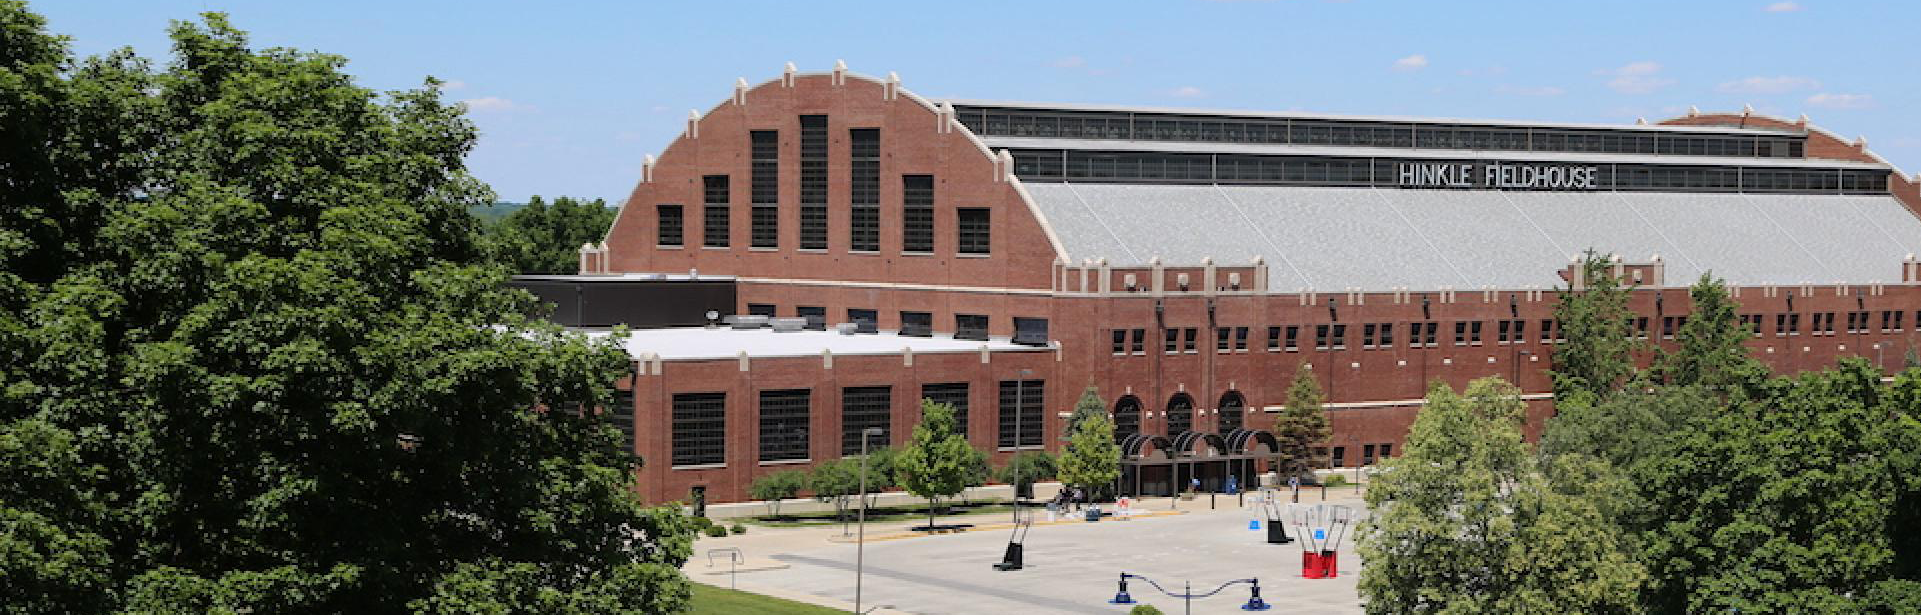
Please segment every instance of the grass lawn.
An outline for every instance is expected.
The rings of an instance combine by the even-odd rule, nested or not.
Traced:
[[[716,587],[701,583],[691,583],[693,591],[689,615],[731,615],[747,613],[777,615],[824,615],[844,612],[833,609],[745,592]]]

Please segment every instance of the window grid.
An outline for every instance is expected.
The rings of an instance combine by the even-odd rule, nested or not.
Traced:
[[[672,466],[716,465],[725,463],[725,393],[680,393],[672,396]]]
[[[663,204],[657,206],[657,244],[661,246],[684,246],[684,214],[682,205]]]
[[[963,254],[989,254],[991,250],[991,233],[990,210],[985,208],[957,208],[958,251]]]
[[[1166,413],[1168,429],[1166,436],[1173,437],[1184,432],[1193,430],[1193,400],[1185,394],[1179,394],[1170,400]]]
[[[759,441],[759,462],[789,461],[810,459],[809,436],[811,401],[811,389],[787,389],[783,390],[765,390],[760,392]]]
[[[888,444],[891,413],[891,387],[887,386],[845,387],[842,393],[842,456],[859,455],[861,451],[863,431],[868,428],[879,427],[883,433],[869,442],[869,449]]]
[[[954,383],[944,383],[922,384],[921,389],[922,398],[938,403],[943,403],[953,406],[956,432],[965,437],[968,433],[969,384],[964,381]]]
[[[778,132],[770,130],[750,131],[751,149],[751,197],[750,246],[760,248],[778,248]]]
[[[703,246],[724,248],[729,246],[729,178],[725,175],[711,175],[703,177],[704,189],[703,212]]]
[[[850,249],[854,251],[874,252],[880,250],[880,130],[872,128],[850,129],[850,198],[851,212]]]
[[[1040,447],[1043,442],[1043,414],[1045,386],[1043,380],[1000,381],[999,392],[999,408],[997,446],[1001,448],[1012,448],[1016,446],[1016,417],[1019,417],[1018,447]]]
[[[800,168],[800,249],[826,249],[828,244],[827,204],[828,200],[828,154],[827,115],[804,115],[799,117],[801,128]]]
[[[903,175],[903,252],[931,252],[935,251],[934,226],[934,181],[932,175]]]

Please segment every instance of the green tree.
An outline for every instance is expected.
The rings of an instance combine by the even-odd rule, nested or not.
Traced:
[[[613,222],[616,212],[599,199],[587,200],[561,196],[549,204],[536,194],[525,206],[486,227],[486,246],[492,255],[512,268],[518,274],[573,274],[579,271],[579,249],[584,243],[600,243]]]
[[[1429,390],[1428,403],[1416,419],[1402,456],[1388,459],[1365,495],[1372,513],[1359,530],[1357,549],[1368,565],[1361,570],[1360,589],[1368,613],[1510,613],[1627,612],[1633,609],[1642,573],[1607,514],[1588,497],[1592,477],[1606,477],[1606,472],[1582,467],[1570,456],[1557,472],[1570,478],[1558,481],[1541,470],[1523,442],[1520,428],[1525,408],[1517,389],[1496,377],[1476,380],[1460,395],[1438,383]]]
[[[1759,385],[1768,375],[1767,370],[1743,344],[1754,334],[1752,328],[1740,322],[1737,304],[1732,300],[1724,283],[1704,272],[1701,277],[1689,290],[1693,310],[1676,334],[1677,349],[1660,354],[1656,361],[1657,370],[1666,383],[1676,385],[1700,385],[1729,394],[1746,391]]]
[[[816,500],[835,505],[837,519],[845,519],[851,498],[859,493],[857,458],[841,458],[818,463],[807,474],[806,488],[813,493]]]
[[[1077,401],[1069,417],[1066,430],[1061,439],[1065,441],[1069,440],[1082,421],[1098,416],[1108,416],[1105,401],[1099,396],[1096,387],[1090,386],[1084,390],[1082,395]]]
[[[971,449],[964,437],[955,431],[953,405],[922,399],[922,420],[915,426],[908,444],[894,460],[893,470],[902,486],[910,493],[928,500],[929,527],[934,525],[938,498],[959,494],[965,489],[972,458]]]
[[[1766,399],[1734,405],[1679,433],[1669,455],[1651,461],[1636,478],[1659,488],[1642,490],[1650,509],[1664,513],[1645,523],[1646,560],[1653,575],[1648,594],[1649,608],[1657,612],[1799,612],[1822,613],[1899,612],[1894,606],[1872,602],[1918,596],[1912,549],[1915,455],[1921,446],[1915,418],[1921,396],[1921,372],[1905,372],[1889,388],[1879,384],[1880,372],[1861,359],[1847,359],[1836,369],[1771,382]]]
[[[1111,487],[1119,477],[1121,452],[1114,435],[1115,426],[1105,409],[1105,403],[1096,396],[1091,387],[1082,399],[1081,406],[1094,409],[1086,417],[1073,423],[1073,431],[1069,434],[1067,444],[1059,459],[1059,475],[1065,485],[1082,487],[1091,496]]]
[[[778,517],[782,501],[797,496],[806,485],[807,479],[806,473],[796,470],[784,470],[756,477],[749,485],[749,497],[767,503],[770,517]]]
[[[1002,465],[996,473],[996,480],[1014,486],[1017,494],[1031,490],[1033,484],[1055,478],[1058,473],[1059,465],[1057,457],[1045,451],[1022,451],[1011,456],[1006,464]]]
[[[1594,404],[1617,389],[1635,373],[1633,353],[1639,346],[1631,323],[1635,315],[1626,305],[1631,288],[1624,287],[1611,270],[1612,264],[1607,257],[1589,249],[1578,264],[1582,271],[1583,289],[1559,289],[1559,300],[1554,313],[1566,342],[1555,347],[1552,376],[1557,409],[1571,404]]]
[[[486,263],[468,207],[493,197],[460,163],[475,141],[474,128],[434,88],[381,94],[354,85],[337,56],[280,49],[256,50],[220,14],[172,26],[173,60],[161,71],[126,50],[78,63],[21,2],[0,0],[0,184],[0,405],[0,603],[24,612],[387,612],[511,600],[523,590],[599,612],[673,612],[689,594],[678,568],[691,551],[688,529],[675,513],[641,507],[632,492],[635,461],[618,447],[619,433],[597,414],[559,410],[605,405],[630,361],[623,350],[526,317],[537,307],[530,295],[501,288],[505,272]]]
[[[1276,417],[1273,431],[1278,443],[1276,472],[1283,477],[1310,476],[1320,461],[1314,453],[1314,445],[1325,441],[1330,436],[1330,427],[1323,407],[1324,399],[1317,380],[1311,369],[1303,365],[1298,369],[1288,390],[1283,409]]]

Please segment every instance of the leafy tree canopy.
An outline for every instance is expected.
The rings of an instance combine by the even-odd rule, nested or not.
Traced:
[[[494,257],[507,264],[517,274],[573,274],[579,270],[579,249],[585,243],[600,243],[613,222],[617,210],[608,208],[602,199],[584,200],[564,196],[556,198],[550,205],[537,194],[525,205],[486,227],[485,245]]]
[[[1072,427],[1066,447],[1059,459],[1059,476],[1065,484],[1082,487],[1089,494],[1099,493],[1119,478],[1121,452],[1114,435],[1115,425],[1106,410],[1106,405],[1090,386],[1077,406],[1076,415],[1083,407],[1091,410],[1080,420],[1071,422]]]
[[[525,317],[536,305],[527,294],[500,288],[505,272],[487,265],[468,208],[493,198],[462,166],[476,135],[457,107],[442,103],[431,78],[418,90],[380,94],[354,85],[338,55],[256,48],[219,13],[171,26],[172,59],[161,69],[125,50],[77,62],[20,1],[0,2],[0,135],[0,331],[0,602],[20,612],[359,612],[518,610],[657,613],[679,610],[688,591],[677,569],[690,552],[688,531],[676,512],[642,508],[632,494],[634,462],[613,428],[592,413],[536,410],[604,406],[628,362],[624,352]]]
[[[1616,390],[1636,372],[1632,353],[1640,347],[1634,336],[1632,320],[1636,315],[1626,306],[1630,290],[1614,274],[1611,260],[1589,249],[1580,263],[1584,288],[1578,290],[1561,288],[1554,314],[1566,342],[1554,348],[1554,368],[1552,376],[1557,407],[1573,404],[1593,404]]]

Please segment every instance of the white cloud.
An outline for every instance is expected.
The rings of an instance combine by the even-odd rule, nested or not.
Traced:
[[[1725,82],[1716,87],[1719,92],[1730,93],[1778,94],[1798,90],[1819,88],[1819,82],[1810,78],[1787,76],[1765,77],[1756,76],[1733,81]]]
[[[1174,97],[1183,98],[1197,98],[1205,96],[1206,93],[1200,88],[1193,86],[1181,86],[1170,91],[1168,94]]]
[[[1501,85],[1496,88],[1496,93],[1523,96],[1557,96],[1566,93],[1563,88],[1552,86],[1523,86]]]
[[[1393,64],[1394,70],[1403,71],[1415,71],[1426,67],[1429,63],[1427,59],[1424,55],[1417,54],[1398,59]]]
[[[1770,4],[1765,7],[1764,11],[1773,13],[1790,12],[1800,11],[1804,8],[1796,2],[1788,1],[1783,1]]]
[[[467,84],[462,81],[456,80],[449,80],[442,82],[439,86],[440,91],[454,91],[466,88]]]
[[[1085,59],[1080,56],[1076,55],[1062,58],[1049,62],[1050,66],[1057,68],[1068,69],[1080,68],[1086,65]]]
[[[1806,103],[1811,106],[1833,109],[1859,109],[1873,106],[1874,101],[1871,95],[1865,94],[1833,93],[1818,93],[1807,98]]]
[[[491,96],[476,98],[459,101],[471,111],[478,112],[503,112],[529,110],[533,107],[502,98]]]
[[[1632,94],[1645,94],[1674,83],[1673,79],[1660,76],[1662,67],[1659,63],[1650,61],[1632,62],[1617,69],[1606,69],[1595,72],[1599,75],[1613,77],[1605,85],[1618,92]]]

